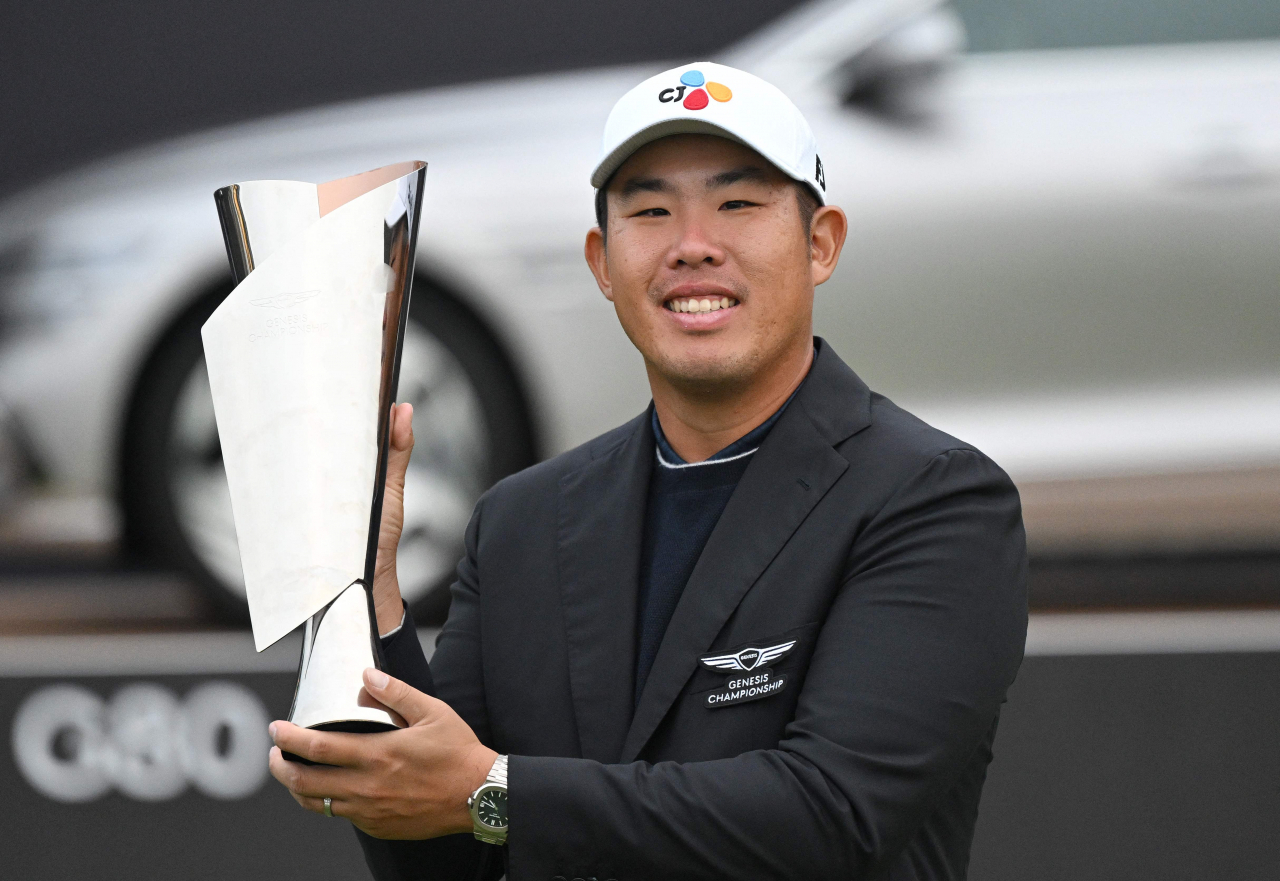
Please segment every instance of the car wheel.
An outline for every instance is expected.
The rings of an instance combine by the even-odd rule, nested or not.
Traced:
[[[397,400],[414,404],[415,447],[406,481],[405,525],[397,563],[402,592],[420,622],[439,623],[448,611],[448,587],[461,552],[464,529],[478,495],[498,479],[535,461],[530,416],[511,366],[482,324],[467,310],[428,283],[417,280],[406,330]],[[180,318],[144,368],[128,421],[122,483],[129,545],[149,559],[184,570],[205,587],[212,602],[225,618],[247,621],[247,606],[227,483],[222,463],[199,329],[227,291],[222,291]]]

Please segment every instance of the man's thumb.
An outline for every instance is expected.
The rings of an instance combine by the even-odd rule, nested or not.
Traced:
[[[432,706],[434,699],[382,671],[372,668],[366,668],[363,675],[366,691],[388,709],[400,715],[410,727],[434,715]]]
[[[388,482],[402,489],[414,443],[412,422],[413,416],[412,404],[402,403],[393,406],[389,436]]]

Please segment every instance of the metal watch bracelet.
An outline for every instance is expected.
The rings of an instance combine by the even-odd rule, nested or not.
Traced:
[[[506,788],[508,784],[508,755],[498,755],[495,760],[484,782],[489,783],[499,784]]]
[[[498,829],[484,825],[477,812],[476,801],[487,787],[501,787],[504,803],[506,798],[508,758],[506,755],[498,755],[484,781],[468,800],[468,806],[471,810],[474,827],[473,833],[477,839],[483,842],[496,845],[505,845],[507,834],[506,826]]]

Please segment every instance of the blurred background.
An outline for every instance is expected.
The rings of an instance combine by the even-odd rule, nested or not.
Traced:
[[[582,233],[593,223],[588,175],[611,102],[643,78],[682,61],[719,60],[770,78],[798,103],[816,130],[832,200],[850,212],[852,231],[839,273],[817,293],[817,330],[875,389],[992,455],[1020,485],[1031,548],[1032,619],[1025,663],[1003,714],[973,850],[973,879],[1270,878],[1280,873],[1280,436],[1280,7],[1271,0],[832,0],[825,2],[440,3],[91,5],[55,1],[0,10],[0,614],[0,785],[10,832],[0,843],[0,864],[16,877],[364,877],[353,835],[300,809],[264,776],[265,722],[288,711],[299,642],[254,654],[198,329],[231,286],[211,191],[230,182],[273,177],[321,181],[413,157],[430,162],[400,396],[418,411],[401,575],[427,639],[447,614],[447,585],[473,501],[495,480],[629,419],[648,402],[641,366],[581,260]]]

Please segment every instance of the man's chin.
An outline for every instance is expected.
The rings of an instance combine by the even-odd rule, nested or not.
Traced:
[[[750,383],[753,376],[751,359],[738,353],[687,353],[665,358],[654,365],[668,383],[689,393],[717,393],[737,388]]]

